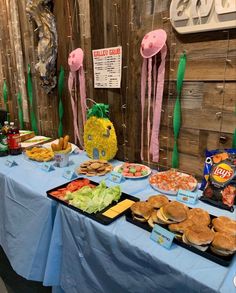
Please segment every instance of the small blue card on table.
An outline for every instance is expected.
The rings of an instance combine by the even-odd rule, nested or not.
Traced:
[[[154,241],[158,243],[160,245],[168,249],[170,249],[171,246],[174,238],[175,236],[175,234],[171,232],[166,229],[165,229],[158,225],[155,225],[152,231],[150,238]]]

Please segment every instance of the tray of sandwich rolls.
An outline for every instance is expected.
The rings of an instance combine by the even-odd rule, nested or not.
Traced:
[[[179,245],[218,264],[228,267],[236,251],[236,221],[224,216],[217,217],[210,214],[205,210],[200,208],[191,208],[177,201],[171,201],[164,195],[153,195],[148,198],[147,201],[141,201],[134,203],[126,213],[126,220],[131,223],[141,228],[151,232],[155,224],[159,225],[175,234],[174,242]]]

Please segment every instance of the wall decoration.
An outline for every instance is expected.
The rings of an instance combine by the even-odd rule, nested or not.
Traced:
[[[186,66],[186,53],[184,52],[181,56],[179,61],[177,75],[177,96],[174,108],[173,122],[174,138],[174,146],[172,156],[172,167],[174,168],[178,168],[179,166],[179,156],[177,142],[181,125],[181,110],[180,97],[182,90],[183,83]]]
[[[88,118],[85,124],[84,131],[84,146],[87,153],[90,158],[97,159],[111,160],[116,155],[117,151],[117,140],[116,133],[114,127],[112,123],[108,117],[109,110],[109,106],[104,104],[98,104],[93,105],[91,109],[88,110],[87,118]]]
[[[3,97],[6,113],[7,111],[7,121],[10,122],[10,115],[9,111],[8,98],[8,91],[6,82],[4,79],[3,88]]]
[[[39,62],[35,65],[35,69],[39,72],[42,83],[42,86],[48,94],[56,85],[56,63],[58,44],[58,39],[56,27],[55,17],[50,11],[47,5],[50,0],[27,0],[26,10],[30,17],[32,19],[36,22],[37,26],[37,30],[39,35],[39,40],[37,49]]]
[[[144,126],[144,109],[146,90],[146,83],[148,83],[148,110],[147,119],[148,159],[148,163],[150,160],[150,153],[153,157],[153,162],[159,162],[159,133],[161,114],[164,83],[165,69],[165,60],[167,52],[167,48],[166,43],[167,36],[165,30],[160,29],[149,32],[145,35],[142,41],[141,45],[140,52],[143,58],[143,61],[141,77],[141,112],[142,116],[141,137],[141,158],[143,161],[143,144],[144,136],[143,138]],[[153,112],[152,131],[150,128],[151,105],[152,87],[154,88],[152,110],[153,108]],[[157,67],[156,60],[156,55],[160,52],[161,54],[161,62],[158,68],[158,72],[156,71]],[[153,86],[152,86],[152,67],[153,69]],[[151,133],[151,142],[150,139],[150,131]],[[154,65],[151,63],[154,62]]]
[[[62,96],[64,85],[64,69],[61,65],[58,81],[58,88],[59,104],[58,108],[59,118],[58,135],[58,137],[62,137],[63,135],[63,125],[62,121],[64,112],[64,109],[62,101]]]
[[[183,34],[200,32],[233,28],[236,28],[236,1],[232,0],[207,0],[203,1],[199,0],[172,0],[170,7],[170,17],[172,25],[178,33]]]
[[[30,65],[28,65],[27,85],[27,90],[29,99],[30,113],[30,117],[31,125],[32,129],[37,136],[38,133],[38,129],[36,116],[34,111],[34,107],[33,94],[32,81]]]
[[[70,68],[70,71],[68,81],[68,86],[70,94],[73,115],[73,119],[74,133],[75,142],[76,144],[78,140],[82,148],[83,144],[81,136],[80,138],[78,123],[78,104],[77,91],[76,93],[77,87],[77,78],[79,78],[80,98],[81,109],[83,125],[85,124],[86,118],[86,96],[85,79],[83,66],[83,62],[84,54],[81,48],[77,48],[69,54],[68,60],[68,64]],[[74,89],[74,92],[71,91]]]
[[[20,92],[19,92],[17,96],[18,110],[18,117],[21,131],[23,128],[24,130],[24,120],[23,109],[23,105],[22,96]]]
[[[122,53],[122,47],[118,46],[118,47],[107,48],[95,50],[93,50],[93,57],[94,77],[94,87],[97,88],[120,88],[121,78]]]

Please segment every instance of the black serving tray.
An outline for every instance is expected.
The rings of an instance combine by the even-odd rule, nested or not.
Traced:
[[[213,206],[216,207],[227,210],[231,212],[234,212],[234,207],[232,207],[234,206],[230,207],[226,205],[220,201],[217,201],[213,199],[208,198],[203,195],[203,197],[202,195],[199,199],[204,202]]]
[[[101,214],[105,213],[104,212],[123,200],[128,199],[132,200],[136,202],[139,201],[139,198],[130,195],[122,192],[121,196],[118,202],[113,202],[107,207],[101,211],[96,213],[88,214],[90,213],[85,212],[78,208],[72,205],[71,205],[66,201],[60,199],[50,194],[52,192],[65,187],[69,184],[74,181],[85,179],[86,178],[78,178],[76,179],[71,181],[47,191],[47,197],[60,203],[75,211],[76,211],[96,221],[104,225],[108,225],[123,215],[128,211],[126,210],[124,211],[113,218],[109,218]],[[95,185],[99,185],[100,184],[89,179],[90,183]]]
[[[206,251],[202,251],[181,241],[180,239],[174,238],[173,242],[180,246],[181,246],[205,258],[223,266],[229,266],[234,256],[234,255],[227,256],[223,256],[217,255],[212,252],[210,248],[209,247]],[[141,228],[150,232],[152,231],[152,229],[147,222],[141,222],[134,219],[133,219],[131,210],[129,209],[126,213],[126,220],[131,223]],[[165,225],[157,224],[168,230],[169,231],[168,227],[169,226]],[[215,218],[215,216],[211,215],[210,214],[211,219]]]

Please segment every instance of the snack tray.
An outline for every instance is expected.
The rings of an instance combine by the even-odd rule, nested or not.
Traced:
[[[101,214],[105,213],[104,212],[123,200],[128,199],[134,201],[139,201],[139,198],[130,195],[122,192],[121,196],[118,202],[113,202],[107,207],[101,211],[96,213],[88,214],[90,213],[85,212],[78,208],[72,205],[71,205],[66,201],[60,199],[50,194],[50,193],[59,189],[59,188],[63,188],[67,186],[70,182],[85,179],[81,177],[71,181],[47,191],[47,197],[48,197],[66,206],[71,209],[80,213],[104,225],[108,225],[120,217],[124,215],[127,211],[127,209],[124,211],[118,214],[116,217],[112,218],[107,217]],[[91,184],[98,185],[100,184],[89,179]]]
[[[131,165],[136,166],[145,167],[145,168],[147,172],[147,174],[139,176],[128,176],[124,175],[121,173],[122,174],[124,178],[131,179],[139,179],[144,178],[150,175],[151,173],[151,169],[149,167],[142,164],[132,163],[130,163]],[[119,165],[115,167],[114,166],[114,171],[117,172],[119,172],[119,169],[124,165],[122,164]]]
[[[178,194],[178,190],[171,190],[167,189],[167,190],[161,188],[156,184],[151,183],[150,181],[152,177],[151,175],[149,178],[149,183],[153,189],[157,190],[159,192],[164,194],[176,196]],[[193,191],[192,192],[196,190],[197,188],[197,180],[195,179],[196,180],[195,184],[193,184],[192,188],[189,189],[189,191]],[[178,174],[182,177],[184,177],[191,176],[185,173],[180,172],[176,172],[176,174]],[[166,173],[166,171],[162,171],[160,172],[159,172],[153,175],[154,176],[158,176],[164,174],[162,173]],[[181,189],[185,190],[186,189],[180,188]]]
[[[229,256],[223,256],[217,255],[212,252],[209,247],[206,251],[202,251],[192,246],[188,245],[179,239],[175,238],[174,238],[173,242],[180,246],[181,246],[205,258],[223,266],[229,266],[234,256],[234,254]],[[132,214],[130,208],[126,213],[126,220],[131,223],[141,228],[150,232],[152,231],[152,229],[147,222],[141,222],[134,219],[133,220]],[[157,224],[168,230],[167,225],[165,225]],[[211,219],[215,218],[215,216],[210,215]]]

